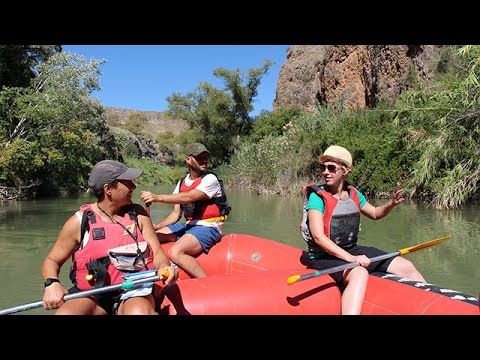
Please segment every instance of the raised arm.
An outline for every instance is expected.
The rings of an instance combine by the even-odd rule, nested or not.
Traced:
[[[402,195],[403,189],[401,188],[399,183],[397,183],[391,199],[388,203],[378,207],[375,207],[368,202],[362,207],[361,212],[370,219],[377,220],[381,219],[388,215],[394,207],[405,201]]]

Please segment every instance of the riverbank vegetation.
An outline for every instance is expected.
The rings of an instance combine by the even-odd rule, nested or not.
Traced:
[[[40,184],[34,194],[54,195],[61,191],[72,192],[84,190],[90,167],[103,158],[114,158],[143,169],[141,184],[174,184],[185,170],[182,148],[187,142],[200,141],[211,150],[211,166],[224,180],[227,186],[252,189],[260,193],[300,196],[307,181],[319,179],[316,157],[331,144],[343,145],[353,154],[354,168],[349,180],[369,196],[389,196],[397,181],[401,183],[407,195],[422,199],[440,209],[458,208],[463,204],[479,197],[480,165],[479,80],[480,46],[446,46],[443,50],[434,80],[425,84],[412,79],[412,88],[401,93],[394,104],[382,103],[372,109],[344,110],[322,106],[314,113],[306,113],[295,107],[280,109],[274,112],[265,111],[252,118],[253,103],[262,78],[272,65],[266,60],[261,67],[245,72],[220,68],[213,73],[226,85],[220,90],[205,82],[186,95],[174,93],[167,99],[169,116],[187,121],[191,129],[176,136],[158,136],[155,140],[175,155],[175,166],[160,165],[152,159],[139,159],[107,124],[103,108],[90,94],[97,89],[102,60],[85,60],[81,55],[64,53],[50,46],[37,63],[25,63],[25,69],[35,68],[28,83],[17,84],[7,77],[0,78],[0,186],[13,189],[28,188],[33,184]],[[5,68],[11,61],[4,53],[15,50],[27,58],[35,49],[1,45],[0,50],[0,64]],[[138,123],[134,130],[141,131],[142,123]]]

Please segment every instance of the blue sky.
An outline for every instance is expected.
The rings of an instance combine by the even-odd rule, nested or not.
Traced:
[[[224,83],[213,75],[213,69],[221,67],[231,70],[238,69],[245,71],[251,68],[261,67],[265,59],[269,59],[275,63],[270,69],[269,73],[263,77],[253,104],[255,109],[251,115],[256,115],[262,110],[272,110],[272,106],[275,96],[278,77],[282,65],[286,60],[286,51],[290,45],[64,45],[62,50],[83,55],[88,59],[105,59],[106,63],[100,66],[102,74],[100,78],[101,91],[92,93],[94,97],[98,98],[104,106],[123,108],[142,111],[165,111],[168,107],[167,97],[176,91],[183,95],[195,89],[202,81],[206,81],[218,88],[223,88]]]

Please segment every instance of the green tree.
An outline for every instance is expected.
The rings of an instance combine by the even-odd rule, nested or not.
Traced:
[[[217,89],[207,82],[201,83],[195,90],[184,95],[175,92],[167,99],[169,116],[186,120],[191,128],[200,134],[196,140],[205,144],[211,152],[211,161],[213,166],[217,165],[222,162],[228,162],[236,146],[240,144],[241,138],[249,134],[252,127],[252,118],[250,114],[253,109],[253,100],[258,94],[258,88],[262,78],[268,71],[272,65],[272,61],[266,60],[260,68],[251,69],[245,74],[238,69],[234,70],[229,70],[222,68],[214,69],[214,75],[224,80],[225,85],[224,89]]]
[[[163,147],[170,148],[174,147],[175,143],[175,135],[170,131],[165,131],[167,132],[162,132],[158,134],[156,138],[156,142],[161,146]]]
[[[299,117],[302,113],[301,109],[294,105],[293,107],[283,108],[273,112],[263,110],[253,123],[253,129],[250,138],[252,141],[257,142],[264,137],[271,135],[275,136],[279,136],[283,134],[285,130],[285,125]]]
[[[84,57],[74,54],[60,52],[55,54],[38,66],[38,76],[33,78],[28,88],[4,87],[0,94],[0,181],[7,186],[21,186],[34,182],[41,182],[39,194],[51,193],[62,189],[72,192],[85,188],[86,178],[92,164],[106,157],[119,158],[112,135],[107,127],[103,106],[91,96],[91,92],[99,89],[99,67],[104,61],[91,60],[87,62]]]
[[[36,74],[36,69],[39,64],[46,60],[55,53],[61,51],[61,46],[39,45],[0,45],[0,90],[4,87],[28,87],[32,78],[34,78]]]

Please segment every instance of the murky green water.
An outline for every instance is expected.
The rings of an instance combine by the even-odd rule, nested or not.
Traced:
[[[446,241],[436,246],[406,255],[413,262],[430,283],[478,296],[480,291],[480,205],[470,205],[461,210],[451,211],[440,211],[410,202],[397,207],[388,217],[375,222],[362,216],[362,230],[359,242],[365,245],[375,246],[390,252],[411,246],[447,235],[453,235],[452,239]],[[43,293],[43,280],[40,273],[41,263],[53,244],[65,220],[75,212],[82,203],[94,201],[90,194],[75,198],[49,199],[29,201],[5,202],[0,204],[0,309],[21,305],[41,300]],[[253,192],[232,190],[228,194],[229,201],[233,209],[231,215],[223,228],[224,234],[233,233],[244,233],[267,238],[304,249],[304,242],[299,233],[302,198],[284,198],[277,195],[258,195]],[[156,203],[151,208],[152,218],[157,221],[167,215],[171,210],[171,205],[163,205]],[[159,186],[147,189],[159,193],[171,193],[173,186]],[[64,284],[69,284],[67,262],[62,269],[61,279]],[[42,309],[27,310],[20,314],[50,314]],[[134,195],[134,202],[141,202],[138,188]]]

